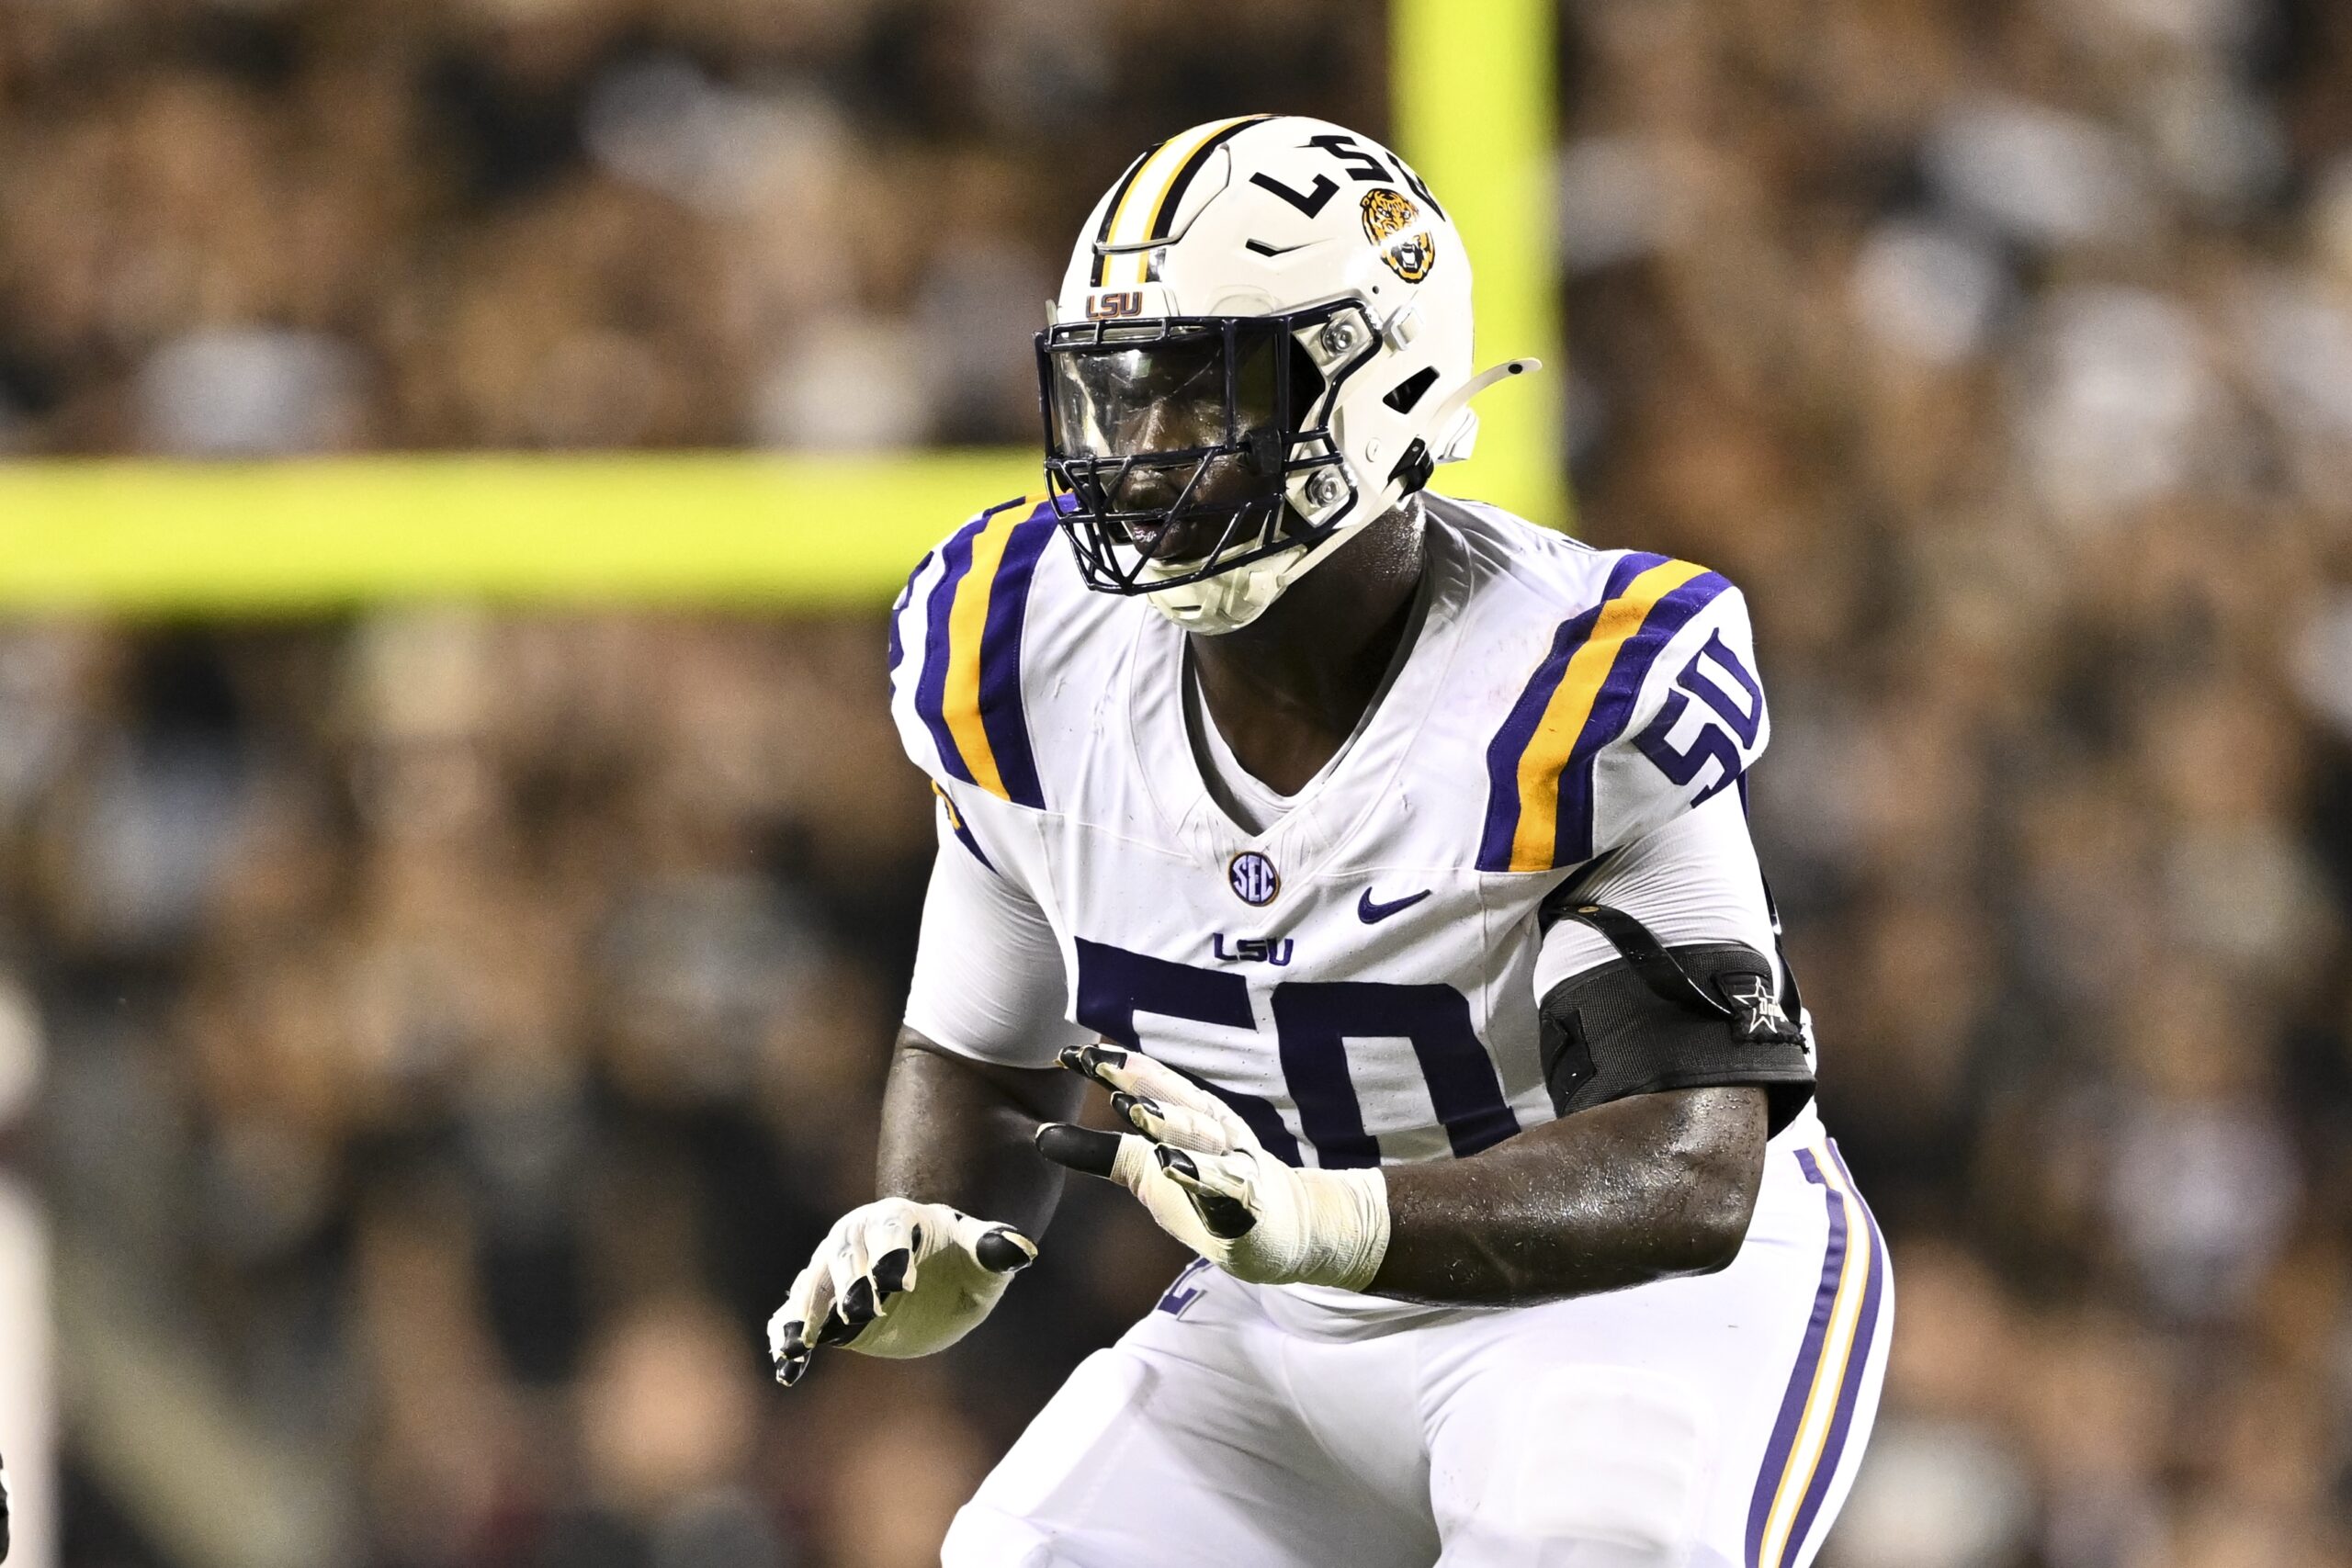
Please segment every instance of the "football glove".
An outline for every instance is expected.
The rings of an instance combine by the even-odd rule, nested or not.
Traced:
[[[899,1359],[927,1355],[956,1343],[992,1310],[1015,1272],[1035,1261],[1038,1248],[1012,1226],[978,1220],[946,1205],[886,1197],[853,1210],[835,1224],[768,1324],[769,1347],[778,1382],[792,1387],[805,1373],[816,1347],[838,1345],[863,1354]]]
[[[1113,1111],[1135,1132],[1114,1134],[1060,1122],[1046,1124],[1036,1136],[1039,1151],[1057,1164],[1119,1182],[1136,1196],[1162,1228],[1227,1273],[1257,1284],[1312,1283],[1361,1291],[1372,1281],[1389,1245],[1390,1223],[1385,1177],[1379,1169],[1310,1169],[1292,1168],[1268,1153],[1238,1116],[1212,1092],[1139,1052],[1105,1044],[1065,1049],[1062,1065],[1113,1091]]]

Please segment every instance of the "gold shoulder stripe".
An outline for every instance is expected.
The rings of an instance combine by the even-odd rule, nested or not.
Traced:
[[[948,660],[942,707],[944,721],[976,784],[1002,798],[1010,798],[981,712],[982,646],[992,592],[1012,529],[1029,519],[1045,497],[1034,494],[993,513],[972,541],[970,567],[956,587],[947,622]]]
[[[1621,649],[1635,635],[1659,600],[1707,570],[1688,561],[1669,560],[1638,574],[1602,611],[1587,639],[1570,658],[1517,767],[1520,808],[1510,867],[1513,871],[1540,871],[1552,867],[1558,838],[1561,779]]]

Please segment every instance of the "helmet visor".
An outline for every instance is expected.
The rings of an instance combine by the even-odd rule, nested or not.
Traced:
[[[1197,331],[1166,335],[1159,341],[1058,346],[1047,355],[1048,400],[1054,456],[1092,458],[1196,455],[1245,443],[1251,435],[1272,431],[1276,423],[1276,367],[1279,330],[1275,323],[1246,321],[1231,333]]]
[[[1283,316],[1164,318],[1062,323],[1040,334],[1037,342],[1049,481],[1071,500],[1064,519],[1090,583],[1110,592],[1134,592],[1216,574],[1306,541],[1314,534],[1286,503],[1287,490],[1307,473],[1338,461],[1328,430],[1312,422],[1334,384],[1306,349],[1301,334],[1352,304],[1340,303]]]

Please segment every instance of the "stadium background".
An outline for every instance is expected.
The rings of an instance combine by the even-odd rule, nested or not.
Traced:
[[[1566,326],[1555,402],[1494,397],[1497,491],[1541,512],[1572,471],[1585,536],[1693,556],[1747,587],[1777,717],[1755,815],[1825,1044],[1826,1111],[1893,1237],[1903,1300],[1886,1413],[1827,1568],[2323,1568],[2352,1550],[2352,13],[2325,0],[1622,0],[1402,6],[1396,24],[1332,0],[8,0],[0,13],[0,1445],[19,1469],[30,1562],[91,1568],[897,1568],[927,1561],[947,1512],[1065,1369],[1148,1304],[1179,1259],[1129,1206],[1075,1191],[1037,1269],[966,1348],[926,1364],[832,1359],[788,1400],[766,1385],[758,1326],[828,1219],[866,1194],[876,1097],[932,842],[923,791],[886,727],[880,607],[907,547],[1027,481],[1031,332],[1077,220],[1133,151],[1183,124],[1258,107],[1318,113],[1386,135],[1507,245],[1476,257],[1516,316],[1483,319],[1488,359]],[[641,456],[381,465],[363,454],[481,450]],[[1536,183],[1483,154],[1542,135]]]

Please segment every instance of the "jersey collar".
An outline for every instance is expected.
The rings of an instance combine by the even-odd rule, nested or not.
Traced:
[[[1363,719],[1338,756],[1295,796],[1290,809],[1262,834],[1251,834],[1225,813],[1204,781],[1185,720],[1186,633],[1157,615],[1140,617],[1131,652],[1125,709],[1133,755],[1156,811],[1172,840],[1205,866],[1219,867],[1249,850],[1269,856],[1284,877],[1311,876],[1390,796],[1394,781],[1438,697],[1460,641],[1469,579],[1464,553],[1438,504],[1425,507],[1428,561],[1416,611],[1418,626]]]

